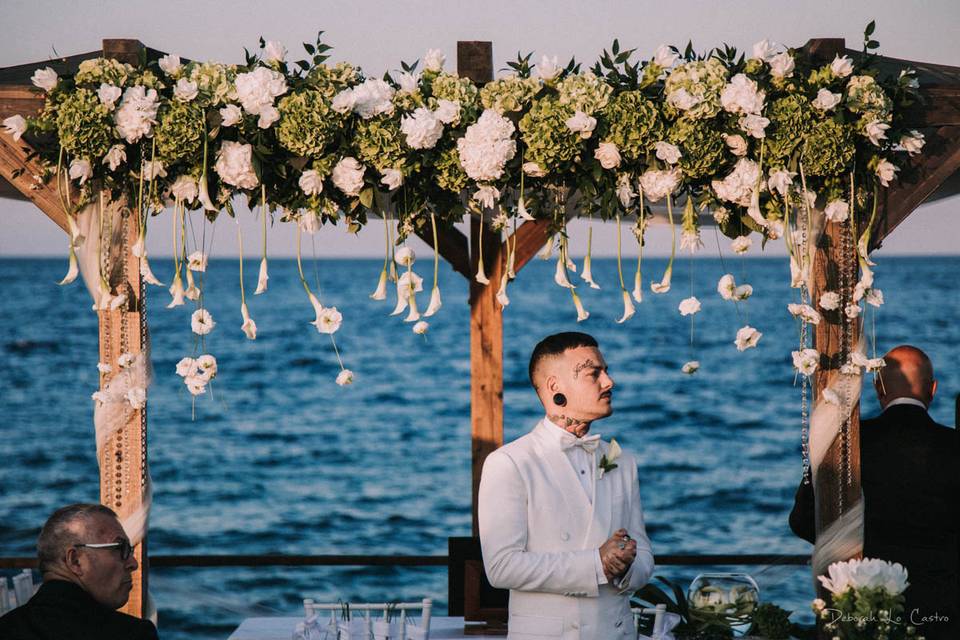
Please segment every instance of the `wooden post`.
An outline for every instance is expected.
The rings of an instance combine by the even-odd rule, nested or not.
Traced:
[[[117,358],[124,353],[147,356],[144,288],[139,259],[130,252],[139,235],[138,214],[123,203],[109,203],[103,211],[105,222],[113,217],[107,212],[118,206],[122,207],[119,232],[114,234],[105,233],[105,243],[111,236],[122,239],[117,258],[120,268],[111,268],[110,284],[116,294],[127,294],[128,302],[119,308],[98,311],[100,344],[100,361],[111,365],[111,373],[101,377],[101,389],[118,373]],[[147,480],[147,429],[146,406],[132,412],[126,424],[104,444],[100,461],[100,498],[102,503],[117,512],[122,521],[143,505]],[[133,585],[128,602],[122,609],[127,614],[144,617],[148,582],[147,542],[145,537],[133,550],[139,566],[133,575]],[[138,63],[143,46],[136,40],[103,40],[103,55],[133,64]],[[105,254],[114,253],[105,248]]]

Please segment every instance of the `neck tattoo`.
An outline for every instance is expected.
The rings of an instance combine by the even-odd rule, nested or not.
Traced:
[[[567,432],[577,437],[582,437],[586,435],[590,428],[590,422],[571,418],[561,414],[553,414],[547,416],[552,423],[562,428]]]

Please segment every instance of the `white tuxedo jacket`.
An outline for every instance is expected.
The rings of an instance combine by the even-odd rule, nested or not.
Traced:
[[[508,639],[515,640],[558,638],[565,640],[611,640],[636,636],[628,598],[648,581],[653,571],[654,561],[641,510],[635,457],[624,451],[616,461],[618,467],[599,478],[599,469],[595,469],[591,504],[569,460],[545,430],[557,428],[541,421],[530,433],[488,455],[483,468],[479,493],[478,516],[483,559],[488,580],[494,587],[510,589]],[[619,528],[625,528],[637,542],[637,558],[618,585],[598,585],[595,561],[598,548]],[[597,464],[609,445],[602,440],[595,454]]]

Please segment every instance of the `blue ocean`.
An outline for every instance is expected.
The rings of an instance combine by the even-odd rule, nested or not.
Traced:
[[[237,260],[213,260],[205,276],[206,304],[217,323],[204,348],[219,360],[219,376],[195,404],[174,369],[180,357],[197,354],[188,306],[167,310],[167,291],[151,287],[147,307],[156,377],[149,396],[149,459],[156,490],[148,543],[154,554],[446,554],[448,536],[470,535],[469,287],[464,279],[440,263],[444,305],[424,337],[390,313],[394,302],[369,300],[380,271],[380,260],[322,260],[304,265],[324,304],[337,306],[345,320],[335,339],[345,365],[356,373],[355,385],[336,386],[337,359],[328,336],[318,334],[293,260],[271,260],[269,292],[253,297],[258,261],[246,262],[248,303],[260,330],[255,342],[241,334]],[[614,415],[593,427],[637,454],[647,529],[656,553],[809,553],[810,545],[793,537],[786,521],[801,472],[800,387],[791,367],[790,351],[797,348],[799,332],[785,305],[796,300],[785,259],[678,259],[670,293],[646,296],[631,322],[615,324],[622,311],[614,260],[595,260],[594,275],[603,290],[578,287],[591,317],[578,325],[569,292],[553,284],[553,264],[534,259],[511,286],[505,317],[505,438],[511,440],[531,429],[542,413],[525,376],[533,344],[551,332],[579,329],[597,336],[615,381]],[[58,288],[67,260],[0,259],[0,556],[32,556],[40,524],[55,507],[99,499],[91,395],[97,388],[97,320],[83,284]],[[435,598],[441,615],[446,611],[446,568],[274,567],[270,568],[154,568],[149,576],[164,639],[225,639],[246,616],[299,615],[301,598],[372,600]],[[878,354],[900,343],[914,343],[933,357],[940,386],[931,414],[940,422],[954,425],[954,399],[960,388],[960,300],[956,287],[960,257],[881,259],[874,272],[887,304],[864,318]],[[750,573],[760,585],[761,598],[795,611],[794,620],[808,620],[813,584],[806,566],[722,567]],[[754,286],[754,297],[738,306],[719,298],[715,283],[726,272]],[[764,333],[757,348],[741,353],[734,346],[735,331],[746,323]],[[661,566],[657,572],[685,586],[703,568]],[[693,326],[676,308],[692,292],[704,305]],[[644,281],[660,279],[666,260],[644,262]],[[422,258],[415,266],[427,285],[419,304],[428,302],[431,261]],[[694,377],[681,374],[680,365],[695,358],[703,367]],[[876,414],[878,405],[867,384],[862,413]],[[169,279],[170,265],[154,259],[154,272]]]

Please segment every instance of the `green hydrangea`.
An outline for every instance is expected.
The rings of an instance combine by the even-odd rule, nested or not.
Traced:
[[[331,109],[328,101],[321,92],[314,90],[308,90],[287,96],[280,100],[278,107],[280,118],[277,128],[277,136],[281,145],[293,153],[302,156],[315,156],[321,154],[326,146],[333,141],[343,122],[342,116]]]
[[[685,177],[696,179],[717,175],[724,162],[726,146],[722,134],[709,124],[703,121],[680,118],[670,127],[666,139],[680,148],[682,154],[678,164],[682,170]]]
[[[431,82],[431,89],[433,100],[430,107],[435,109],[437,100],[446,100],[460,102],[460,124],[472,121],[477,107],[478,99],[478,90],[469,78],[461,77],[447,73],[441,71]]]
[[[423,95],[418,91],[413,93],[405,92],[397,92],[393,97],[392,101],[396,108],[401,113],[407,113],[411,112],[417,108],[424,106]]]
[[[601,110],[608,104],[613,88],[603,80],[591,72],[586,72],[581,74],[571,74],[558,83],[557,88],[559,95],[559,104],[569,106],[573,111],[582,111],[589,115]]]
[[[663,137],[663,126],[657,106],[639,91],[625,91],[610,101],[603,113],[605,125],[602,132],[603,139],[616,145],[622,157],[629,162],[636,162],[642,159],[653,145]]]
[[[848,170],[854,158],[855,146],[853,134],[849,127],[836,122],[832,119],[828,119],[813,126],[804,139],[802,150],[802,160],[806,174],[814,176],[833,176],[838,175]]]
[[[156,158],[168,166],[199,153],[202,147],[204,132],[204,113],[202,109],[191,103],[185,103],[175,100],[167,103],[159,116],[158,124],[155,129],[155,146]]]
[[[532,162],[548,173],[555,173],[579,155],[582,147],[580,134],[570,130],[565,121],[574,115],[574,108],[570,105],[562,104],[556,97],[546,97],[535,102],[531,109],[520,121],[519,125],[523,142],[527,148],[524,154],[524,162]]]
[[[340,62],[332,67],[325,64],[321,64],[311,69],[307,77],[307,82],[318,91],[329,101],[338,93],[356,84],[360,81],[357,69],[352,65],[346,62]]]
[[[114,85],[120,87],[126,86],[136,74],[135,68],[131,65],[123,63],[113,59],[103,57],[81,61],[75,76],[76,85],[87,85],[97,88],[103,83]]]
[[[398,121],[390,116],[382,116],[364,120],[359,120],[356,125],[354,141],[360,160],[364,163],[374,167],[381,172],[386,169],[403,167],[406,156],[406,152]]]
[[[455,145],[445,149],[440,152],[434,166],[435,174],[435,179],[437,186],[447,191],[458,194],[468,186],[469,180],[467,175],[460,162],[458,151]]]
[[[57,108],[56,127],[61,147],[69,154],[75,157],[88,159],[93,163],[103,157],[109,149],[113,141],[113,124],[109,111],[93,91],[83,88],[79,88],[70,94],[64,97]]]
[[[143,70],[135,77],[132,83],[134,85],[141,85],[147,88],[150,88],[158,90],[164,88],[164,83],[150,70]]]
[[[812,106],[803,95],[794,94],[772,101],[767,110],[766,115],[770,120],[770,125],[766,130],[767,134],[764,151],[765,157],[771,162],[788,158],[794,151],[807,134],[814,122],[815,116]]]
[[[861,75],[852,77],[847,86],[847,93],[846,104],[847,108],[856,113],[865,114],[873,114],[871,119],[888,120],[892,107],[891,101],[882,88],[872,76]]]
[[[480,91],[480,99],[484,108],[494,110],[502,115],[506,112],[517,112],[522,110],[533,98],[540,89],[540,82],[534,78],[521,78],[517,76],[510,76],[487,83]]]
[[[671,71],[665,82],[665,94],[671,109],[684,112],[687,117],[693,119],[705,119],[715,116],[721,109],[720,95],[727,82],[727,69],[721,61],[715,58],[704,61],[691,61],[678,66]],[[693,107],[683,110],[678,108],[673,98],[681,88],[698,101]]]
[[[197,84],[198,94],[194,101],[201,106],[215,106],[225,104],[229,101],[236,99],[236,92],[234,83],[236,76],[236,67],[213,62],[188,64],[184,74],[189,80]]]

